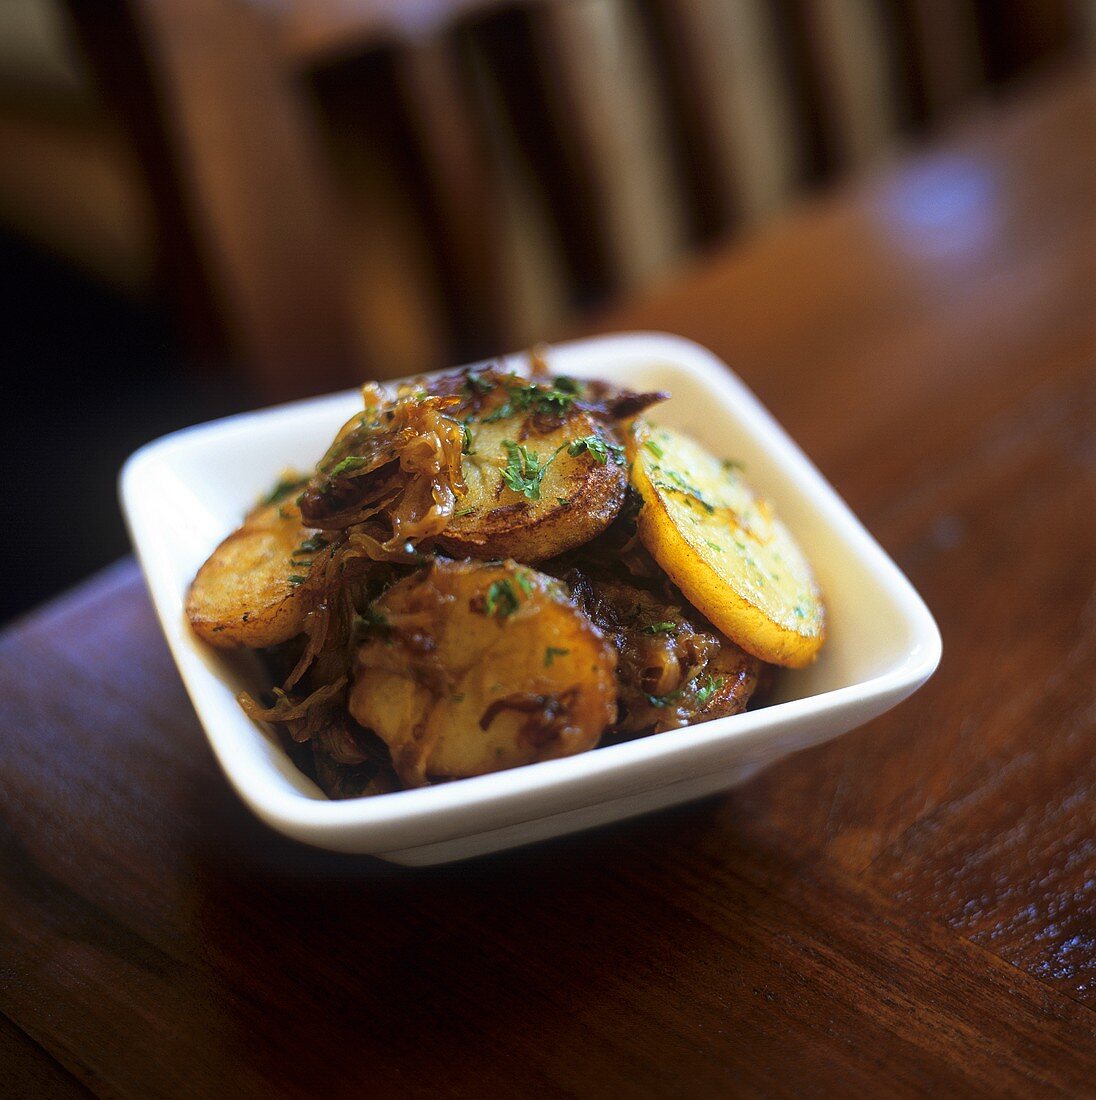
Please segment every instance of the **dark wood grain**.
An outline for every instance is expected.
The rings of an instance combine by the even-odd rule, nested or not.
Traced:
[[[601,322],[602,328],[663,327],[701,340],[730,361],[803,444],[923,592],[943,627],[945,660],[931,684],[894,712],[835,742],[793,757],[734,794],[618,826],[448,868],[412,871],[307,849],[276,836],[251,817],[220,776],[173,669],[133,563],[124,562],[0,636],[0,691],[5,701],[0,800],[0,1051],[21,1094],[80,1090],[127,1096],[318,1095],[1092,1095],[1096,1078],[1096,769],[1093,762],[1096,356],[1096,72],[1062,74],[1022,101],[987,110],[958,134],[704,264],[652,298]]]

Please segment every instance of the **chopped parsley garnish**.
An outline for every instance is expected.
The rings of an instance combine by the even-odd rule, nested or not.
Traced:
[[[484,611],[489,616],[494,615],[504,619],[515,612],[520,607],[520,602],[509,580],[503,579],[492,582],[488,589],[485,600]]]
[[[453,518],[458,518],[470,514],[476,510],[471,506],[455,511],[453,514]]]
[[[533,585],[528,573],[524,571],[522,571],[515,574],[519,586],[527,596],[532,595],[533,591]]]
[[[664,451],[659,445],[652,440],[646,440],[644,445],[656,458],[661,459],[664,457]]]
[[[298,546],[294,552],[294,556],[304,553],[314,553],[319,551],[328,545],[327,539],[320,534],[316,534],[305,540]]]
[[[484,395],[490,393],[494,388],[494,382],[484,376],[484,373],[474,372],[468,372],[461,387],[470,395]]]
[[[671,621],[662,621],[648,625],[642,629],[642,633],[652,635],[673,633],[676,628],[676,624]]]
[[[466,422],[462,426],[462,454],[466,455],[470,455],[474,453],[473,448],[473,438]]]
[[[543,389],[535,385],[524,389],[515,399],[517,409],[528,408],[536,414],[547,416],[564,416],[576,401],[574,391],[565,390],[557,386],[547,389]]]
[[[581,391],[581,383],[577,380],[568,376],[557,376],[554,380],[554,388],[567,394],[577,396]]]
[[[544,664],[545,667],[551,667],[555,657],[568,655],[570,650],[566,648],[561,648],[552,646],[548,646],[545,651]]]
[[[351,455],[344,458],[338,463],[328,472],[330,477],[336,477],[348,472],[358,469],[367,464],[364,457]]]
[[[523,445],[510,440],[504,440],[503,444],[508,456],[507,465],[502,474],[503,480],[510,489],[524,495],[531,500],[539,500],[541,483],[558,450],[541,465],[536,453],[530,451]]]
[[[723,686],[725,682],[725,677],[708,675],[699,682],[696,691],[696,701],[699,706],[704,707]]]
[[[546,388],[534,383],[509,387],[507,400],[494,411],[483,419],[484,424],[504,419],[516,413],[527,412],[543,416],[564,416],[575,402],[575,393],[557,386]]]
[[[306,579],[304,576],[297,574],[291,574],[287,579],[289,584],[295,587],[305,583]]]
[[[570,498],[559,496],[556,501],[562,506],[569,506],[571,502]]]
[[[665,470],[666,474],[674,484],[660,480],[656,480],[652,483],[657,487],[673,492],[680,493],[694,500],[699,504],[710,514],[715,513],[715,507],[704,498],[702,494],[675,471],[671,470]]]
[[[745,471],[745,466],[741,461],[729,459],[724,459],[721,463],[723,470],[729,473],[736,470]]]
[[[597,435],[590,435],[574,441],[568,446],[568,455],[575,456],[587,451],[599,465],[606,465],[610,455],[618,465],[624,463],[624,449],[621,445],[612,443]]]
[[[646,699],[651,706],[661,708],[677,701],[682,697],[682,691],[680,689],[661,696],[646,695]]]

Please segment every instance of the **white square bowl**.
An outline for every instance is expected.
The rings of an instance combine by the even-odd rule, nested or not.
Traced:
[[[242,799],[270,826],[305,843],[345,852],[374,854],[397,863],[426,865],[461,859],[603,824],[734,787],[785,755],[849,731],[896,705],[928,679],[941,657],[941,638],[932,616],[909,582],[794,443],[732,372],[709,352],[684,338],[632,332],[553,347],[549,361],[554,372],[581,377],[602,377],[638,390],[661,388],[674,394],[652,418],[689,431],[721,456],[742,460],[754,485],[774,503],[814,565],[828,605],[828,639],[818,662],[808,670],[782,673],[771,706],[565,758],[431,787],[354,800],[331,801],[290,761],[272,732],[246,718],[235,698],[240,689],[263,686],[262,673],[252,657],[214,652],[192,635],[183,611],[187,587],[199,565],[285,467],[312,468],[338,427],[361,405],[356,390],[223,419],[174,433],[142,448],[128,460],[119,479],[123,510],[159,619],[187,690],[222,768]]]

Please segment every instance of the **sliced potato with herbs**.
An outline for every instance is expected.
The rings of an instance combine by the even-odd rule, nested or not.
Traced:
[[[290,499],[263,504],[250,513],[243,525],[215,549],[191,583],[185,610],[195,633],[219,648],[253,647],[262,648],[285,642],[301,631],[307,609],[301,595],[316,555],[324,550],[320,533],[303,525],[298,507]]]
[[[449,554],[491,559],[512,557],[529,563],[543,560],[590,540],[608,526],[620,510],[627,484],[622,446],[615,439],[608,424],[577,405],[577,387],[565,378],[543,384],[490,370],[465,383],[471,391],[461,412],[466,434],[461,466],[467,493],[461,497],[454,516],[438,542]]]
[[[430,781],[472,776],[591,749],[616,716],[615,651],[602,634],[574,604],[559,581],[513,562],[491,563],[435,560],[430,566],[391,586],[371,606],[372,635],[359,647],[348,708],[355,719],[387,743],[398,778],[407,786],[420,786]]]
[[[638,421],[631,444],[632,480],[645,502],[637,521],[641,541],[690,602],[743,649],[766,661],[790,667],[802,667],[814,661],[825,637],[825,615],[821,595],[807,560],[768,502],[756,495],[735,464],[717,459],[696,441],[676,431]]]

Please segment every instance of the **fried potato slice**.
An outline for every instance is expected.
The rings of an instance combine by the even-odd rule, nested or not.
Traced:
[[[398,778],[410,787],[434,780],[471,776],[585,751],[595,745],[616,714],[615,651],[601,633],[573,603],[559,581],[513,562],[489,563],[435,560],[430,566],[395,584],[372,604],[373,635],[358,650],[349,702],[350,713],[362,725],[374,731],[388,745]]]
[[[720,461],[698,443],[679,432],[637,421],[630,447],[633,483],[645,502],[637,521],[640,538],[653,557],[696,608],[746,651],[763,660],[788,667],[802,667],[814,661],[825,637],[825,615],[822,597],[807,560],[768,502],[757,496],[735,465]]]
[[[508,383],[493,380],[494,390],[480,396],[476,411],[466,419],[467,440],[461,466],[468,493],[460,498],[453,518],[437,543],[456,557],[509,558],[536,563],[584,543],[605,529],[620,511],[627,483],[622,450],[605,421],[578,407],[570,395],[519,378]]]
[[[191,583],[185,611],[196,634],[218,648],[267,647],[287,641],[302,630],[307,607],[303,596],[314,555],[323,550],[316,545],[320,533],[303,525],[298,507],[290,501],[258,506],[246,519],[243,525],[215,549]]]

